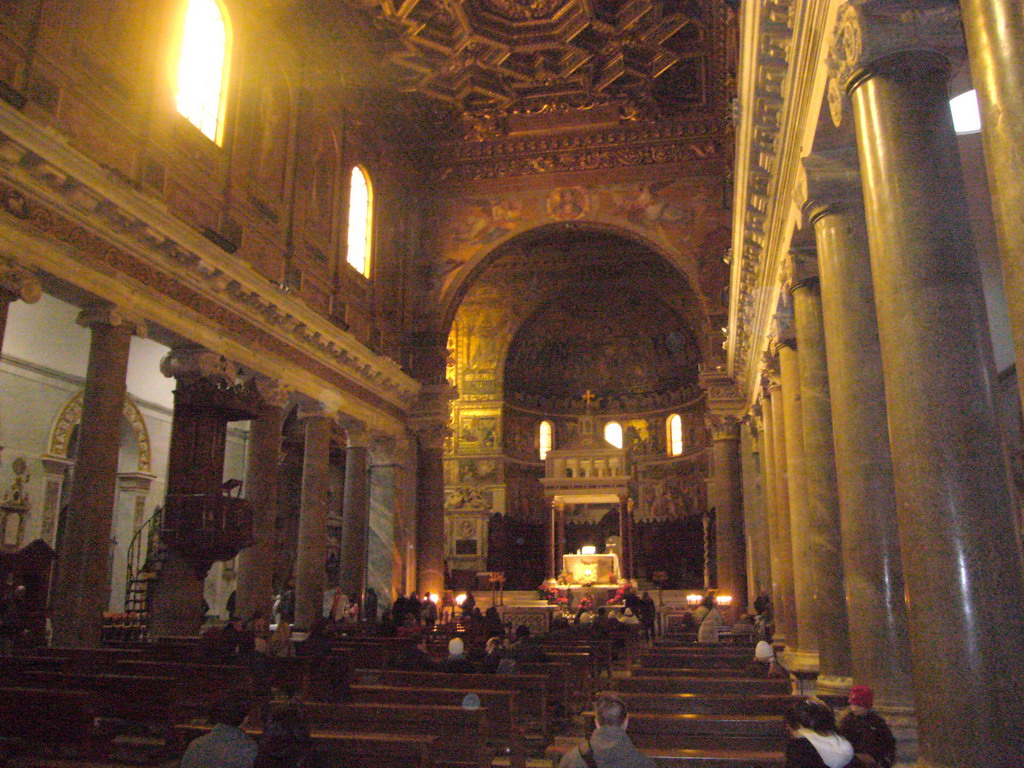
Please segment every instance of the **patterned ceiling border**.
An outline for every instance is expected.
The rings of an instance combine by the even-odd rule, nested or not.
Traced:
[[[246,327],[296,365],[307,363],[321,383],[309,395],[330,401],[334,386],[350,396],[335,394],[339,408],[348,403],[372,422],[375,415],[395,430],[400,416],[410,410],[421,386],[395,362],[371,351],[291,295],[278,291],[271,281],[217,247],[168,212],[158,201],[151,200],[77,152],[52,131],[40,127],[13,109],[0,104],[0,171],[7,182],[26,196],[20,201],[8,191],[4,196],[4,206],[15,219],[29,217],[35,198],[87,238],[109,239],[108,255],[116,251],[139,263],[140,268],[173,293],[192,296],[208,309],[215,324],[224,318]],[[260,371],[285,378],[280,370]],[[110,271],[99,261],[91,268]],[[23,254],[11,252],[10,256],[21,259]],[[299,389],[310,389],[308,380]],[[363,402],[352,403],[352,394]],[[110,273],[101,276],[110,282]]]

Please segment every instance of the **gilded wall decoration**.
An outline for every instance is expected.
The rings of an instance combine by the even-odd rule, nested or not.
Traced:
[[[499,459],[458,459],[458,478],[456,482],[468,484],[498,484],[501,480],[501,463]]]
[[[83,405],[84,390],[72,396],[61,409],[52,426],[46,456],[65,459],[74,457],[68,457],[69,442],[74,428],[80,423]],[[122,411],[122,415],[133,432],[138,449],[136,470],[141,473],[150,473],[152,464],[150,440],[143,416],[134,402],[130,397],[126,397]]]
[[[467,453],[494,453],[500,450],[501,443],[500,430],[500,416],[498,412],[468,412],[462,411],[459,416],[459,427],[457,437],[457,449],[460,454]]]
[[[556,221],[566,221],[582,219],[588,215],[590,208],[590,198],[586,189],[582,187],[557,187],[551,191],[546,200],[546,209],[549,216]]]
[[[489,511],[493,509],[494,501],[494,494],[492,490],[473,487],[445,488],[444,507],[446,511]]]

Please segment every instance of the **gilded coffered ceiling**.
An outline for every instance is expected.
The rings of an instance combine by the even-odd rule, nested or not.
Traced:
[[[674,116],[689,109],[712,108],[720,103],[710,92],[724,83],[725,15],[722,4],[707,0],[361,0],[362,7],[371,13],[383,38],[388,40],[386,59],[396,68],[401,87],[455,107],[471,124],[533,115],[554,115],[564,125],[566,114],[582,111],[607,122]]]

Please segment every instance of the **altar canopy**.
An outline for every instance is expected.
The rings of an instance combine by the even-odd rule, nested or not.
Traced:
[[[547,541],[547,577],[553,578],[563,571],[576,583],[588,583],[577,578],[569,569],[569,564],[578,569],[602,568],[589,583],[614,583],[621,578],[628,578],[631,560],[630,553],[631,544],[628,502],[628,484],[630,477],[627,470],[625,450],[612,445],[599,436],[595,417],[590,411],[592,395],[588,390],[586,398],[588,412],[580,418],[579,436],[568,445],[550,450],[545,458],[545,477],[541,479],[545,496],[552,501]],[[615,554],[583,555],[569,555],[565,553],[565,507],[569,504],[616,504],[619,508],[619,536],[622,543],[622,563]],[[606,560],[596,560],[592,558],[610,558]],[[614,563],[606,566],[597,563]],[[586,558],[581,560],[567,558]]]

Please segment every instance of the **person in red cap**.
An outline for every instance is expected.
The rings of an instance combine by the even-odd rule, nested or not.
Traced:
[[[860,684],[852,687],[849,698],[849,710],[840,720],[838,731],[854,746],[855,760],[850,764],[851,768],[891,768],[896,758],[896,743],[892,733],[885,720],[872,709],[873,701],[873,691],[869,686]]]

